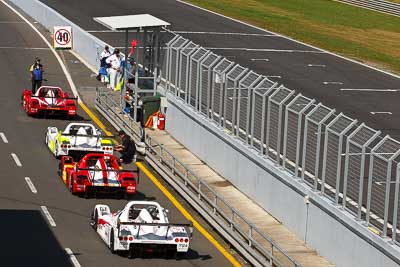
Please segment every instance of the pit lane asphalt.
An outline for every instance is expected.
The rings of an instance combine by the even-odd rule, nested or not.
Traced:
[[[326,53],[313,53],[316,49],[295,42],[245,25],[198,9],[174,0],[84,0],[40,0],[86,30],[107,30],[93,20],[92,17],[103,16],[137,14],[148,13],[171,23],[170,29],[181,31],[202,32],[222,32],[273,35],[269,36],[194,34],[183,33],[182,35],[205,47],[228,48],[291,49],[311,52],[296,52],[292,53],[273,51],[249,51],[222,49],[214,50],[215,53],[225,56],[229,59],[262,75],[275,76],[281,76],[281,79],[270,78],[284,85],[289,88],[308,97],[314,98],[326,105],[374,128],[381,130],[395,138],[400,139],[400,107],[398,103],[400,96],[400,91],[394,92],[375,92],[343,91],[339,90],[345,88],[356,89],[400,89],[400,79]],[[123,46],[124,38],[122,33],[99,33],[92,33],[113,46]],[[370,112],[391,112],[392,114],[374,114]],[[326,67],[311,67],[307,64],[324,65]],[[344,84],[324,84],[324,82],[340,82]],[[266,59],[270,61],[259,61],[250,59]]]
[[[73,266],[64,252],[64,248],[71,248],[82,266],[211,266],[230,266],[229,262],[196,230],[191,245],[191,251],[185,259],[181,260],[157,258],[137,259],[131,260],[116,255],[112,255],[89,225],[90,214],[95,204],[100,203],[108,204],[114,210],[121,208],[126,204],[127,200],[107,199],[84,199],[71,195],[56,173],[58,162],[47,149],[44,143],[44,134],[48,126],[64,127],[70,122],[62,120],[29,118],[21,108],[20,101],[22,89],[30,86],[28,68],[35,56],[40,56],[44,65],[49,85],[57,85],[68,89],[67,82],[58,63],[50,51],[33,31],[5,6],[0,3],[0,31],[3,37],[0,41],[0,72],[2,76],[2,87],[0,91],[0,131],[8,138],[8,143],[0,142],[0,228],[2,239],[0,247],[2,257],[1,266]],[[170,222],[187,222],[184,218],[151,182],[142,175],[138,187],[139,192],[134,199],[143,200],[154,200],[170,210]],[[52,228],[41,211],[41,206],[46,206],[57,226]],[[33,195],[25,181],[25,177],[30,177],[38,192]],[[15,153],[23,165],[18,168],[10,154]],[[87,115],[79,108],[78,113],[85,122],[89,120]]]

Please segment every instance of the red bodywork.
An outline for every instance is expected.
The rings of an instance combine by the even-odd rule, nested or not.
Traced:
[[[32,91],[25,89],[22,96],[22,104],[24,109],[28,115],[33,116],[44,113],[61,114],[71,117],[75,117],[77,115],[77,111],[76,98],[70,98],[68,94],[59,87],[43,86],[38,89],[34,95],[32,95]]]
[[[85,193],[86,194],[93,192],[95,193],[99,192],[110,193],[116,192],[125,193],[126,196],[131,195],[136,193],[137,179],[137,172],[129,170],[121,170],[116,156],[97,153],[88,153],[78,162],[74,162],[73,158],[69,156],[63,156],[61,159],[60,168],[59,172],[63,181],[68,187],[73,194]]]

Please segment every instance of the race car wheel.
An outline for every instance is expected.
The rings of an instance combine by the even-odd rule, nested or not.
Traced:
[[[58,156],[59,150],[58,146],[58,142],[55,143],[55,148],[54,152],[56,159]]]
[[[97,209],[93,212],[93,213],[91,217],[92,217],[92,222],[91,224],[95,231],[97,231],[98,214]]]
[[[110,236],[110,240],[109,245],[110,251],[113,255],[114,254],[116,253],[114,243],[114,232],[112,229]]]
[[[71,175],[69,181],[70,179],[69,186],[69,190],[73,195],[74,193],[73,187],[74,185],[74,179],[73,175]]]

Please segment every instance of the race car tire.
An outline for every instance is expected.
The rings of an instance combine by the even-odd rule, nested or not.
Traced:
[[[57,141],[55,144],[54,154],[57,159],[59,159],[60,155],[59,154],[59,146]]]
[[[71,175],[69,181],[70,179],[69,186],[69,190],[72,194],[76,194],[75,193],[73,189],[74,183],[74,179],[73,175]]]
[[[92,226],[95,231],[97,231],[98,221],[98,213],[96,208],[95,212],[94,210],[91,217],[92,217]]]
[[[62,173],[62,163],[60,162],[59,161],[57,173],[59,175],[62,180],[63,180]]]
[[[117,253],[116,252],[114,244],[114,232],[112,229],[110,236],[109,248],[111,253],[113,254]]]

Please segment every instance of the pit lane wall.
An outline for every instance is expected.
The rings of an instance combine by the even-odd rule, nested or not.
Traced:
[[[400,252],[397,246],[390,244],[355,221],[353,216],[345,212],[337,206],[333,205],[332,201],[311,190],[308,186],[292,178],[292,175],[273,162],[262,157],[239,139],[228,135],[214,123],[198,113],[175,96],[168,92],[167,97],[169,102],[166,127],[167,131],[186,147],[252,199],[264,208],[293,232],[321,255],[337,266],[350,266],[355,267],[378,266],[387,267],[400,265]]]
[[[260,156],[239,140],[227,135],[218,127],[194,111],[173,95],[167,94],[169,105],[167,115],[167,130],[179,141],[243,192],[268,211],[311,247],[316,248],[319,253],[338,266],[385,266],[389,267],[400,266],[400,252],[397,246],[392,245],[360,225],[350,216],[326,199],[291,177],[291,175],[270,161]],[[24,11],[50,31],[56,26],[71,26],[73,33],[73,49],[87,62],[93,66],[98,66],[98,52],[106,43],[93,36],[42,3],[36,0],[8,0]],[[309,205],[305,200],[305,196],[309,196]]]

